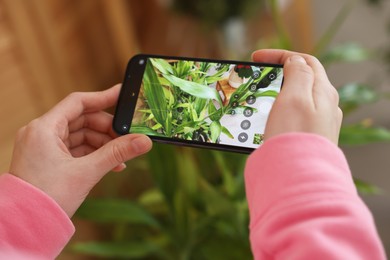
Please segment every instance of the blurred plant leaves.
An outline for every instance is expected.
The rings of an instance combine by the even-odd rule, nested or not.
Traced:
[[[382,3],[386,2],[384,1],[386,0],[365,0],[367,3],[376,7],[381,7]]]
[[[354,179],[354,183],[357,189],[361,194],[370,195],[375,194],[373,195],[379,194],[381,193],[381,189],[376,186],[359,179],[355,178]]]
[[[158,189],[156,189],[152,188],[147,190],[138,198],[138,202],[143,206],[147,206],[145,207],[152,206],[158,204],[162,204],[163,202],[163,197],[161,193]]]
[[[390,142],[390,131],[386,129],[381,127],[377,127],[367,126],[363,124],[356,124],[352,125],[346,125],[341,128],[339,139],[339,145],[363,145],[378,142]]]
[[[332,19],[332,23],[328,26],[325,32],[318,41],[312,52],[312,54],[318,57],[321,57],[330,44],[336,34],[344,23],[356,3],[356,1],[347,1],[344,5],[339,11],[334,19]]]
[[[158,144],[156,143],[151,151],[147,154],[148,162],[150,167],[150,171],[153,177],[154,183],[162,193],[165,199],[167,204],[171,210],[174,206],[174,202],[173,202],[176,190],[178,187],[178,174],[177,163],[175,163],[176,158],[175,155],[175,147],[171,146],[172,145]]]
[[[360,62],[368,59],[374,57],[373,53],[366,48],[357,43],[353,42],[354,43],[347,43],[343,44],[333,47],[326,52],[321,56],[321,62],[325,65],[330,63],[341,62]]]
[[[353,111],[363,104],[367,104],[376,102],[379,98],[378,94],[368,86],[362,84],[354,83],[348,83],[338,89],[339,96],[340,100],[340,107],[345,115],[346,115]]]
[[[158,247],[155,245],[147,241],[123,241],[121,242],[89,242],[77,243],[72,246],[72,248],[75,252],[97,256],[102,257],[133,259],[146,257],[152,255],[158,251]]]
[[[96,198],[87,200],[83,203],[76,213],[77,217],[90,220],[94,222],[105,223],[125,223],[140,224],[147,225],[154,228],[159,228],[159,224],[156,220],[151,214],[141,207],[135,203],[131,201],[127,200],[115,199],[98,199]]]
[[[277,34],[278,35],[277,40],[275,43],[277,44],[279,48],[290,50],[292,49],[292,42],[287,32],[287,30],[284,24],[283,17],[282,13],[281,12],[280,4],[278,0],[269,0],[270,7],[271,9],[272,17],[276,26]]]
[[[212,237],[212,239],[208,239],[206,243],[195,253],[194,259],[229,259],[233,260],[238,259],[253,259],[251,252],[247,250],[247,247],[243,246],[243,242],[240,238],[236,238],[227,236],[219,236],[217,235]]]
[[[246,18],[252,15],[256,14],[256,12],[259,8],[263,7],[266,1],[252,0],[239,1],[227,0],[216,0],[212,1],[204,0],[193,1],[183,0],[174,0],[169,2],[172,6],[173,10],[177,11],[184,14],[184,15],[196,18],[203,26],[209,29],[223,24],[227,21],[235,17]]]

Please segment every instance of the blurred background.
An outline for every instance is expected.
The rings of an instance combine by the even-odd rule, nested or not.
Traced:
[[[71,92],[102,90],[122,81],[126,63],[131,56],[139,52],[158,54],[227,59],[250,60],[251,51],[261,48],[281,48],[310,53],[318,57],[326,67],[331,80],[338,89],[345,117],[340,139],[340,144],[348,159],[360,194],[373,213],[379,233],[389,256],[390,252],[390,107],[390,1],[381,0],[240,0],[191,1],[179,0],[55,0],[0,0],[0,172],[7,172],[12,152],[13,140],[17,130],[34,118],[38,117]],[[251,259],[248,238],[248,218],[242,175],[245,155],[185,148],[157,144],[150,154],[129,162],[126,173],[106,175],[74,217],[77,233],[58,259]]]

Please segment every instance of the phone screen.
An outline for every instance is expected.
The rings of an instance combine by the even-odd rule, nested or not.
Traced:
[[[156,140],[185,145],[207,147],[223,150],[228,150],[242,152],[249,152],[261,145],[266,122],[273,103],[281,88],[283,79],[282,65],[261,64],[245,62],[198,59],[188,58],[136,55],[129,63],[114,119],[114,129],[121,134],[128,133],[141,133],[146,134]]]

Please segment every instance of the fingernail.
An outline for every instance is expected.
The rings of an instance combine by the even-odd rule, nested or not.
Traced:
[[[117,168],[117,172],[118,170],[119,172],[122,171],[127,168],[127,165],[124,163],[122,163],[115,168]]]
[[[294,62],[298,62],[306,64],[306,60],[301,56],[297,55],[294,55],[290,57],[290,61]]]
[[[138,153],[139,154],[143,153],[149,150],[151,146],[151,140],[146,136],[139,136],[131,141],[131,146],[134,152]]]

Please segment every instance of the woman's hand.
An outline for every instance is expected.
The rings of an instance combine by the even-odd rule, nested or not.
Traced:
[[[255,62],[282,64],[284,65],[284,81],[282,90],[276,99],[269,116],[265,130],[265,140],[277,135],[290,132],[306,132],[320,135],[325,137],[337,145],[342,119],[342,110],[338,107],[339,99],[337,91],[330,82],[323,66],[315,57],[305,54],[282,50],[260,50],[253,53],[252,57]]]
[[[114,105],[119,95],[120,85],[117,85],[105,91],[85,93],[72,93],[44,115],[34,120],[18,131],[15,143],[13,156],[10,168],[10,173],[30,183],[43,191],[53,198],[63,209],[71,217],[84,200],[90,191],[105,174],[111,170],[121,171],[125,168],[124,162],[145,153],[151,149],[152,145],[151,141],[146,135],[133,134],[117,137],[112,128],[112,115],[102,111]]]

